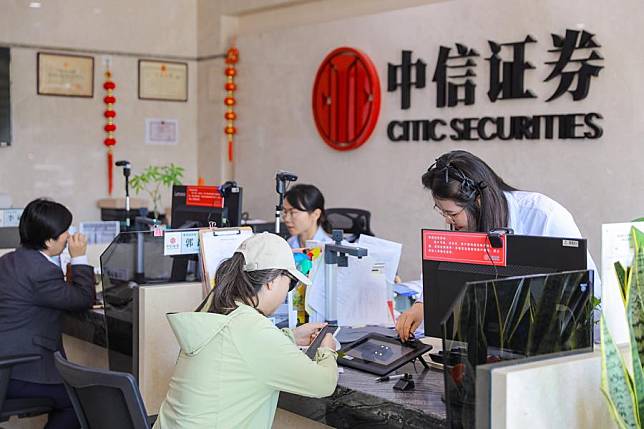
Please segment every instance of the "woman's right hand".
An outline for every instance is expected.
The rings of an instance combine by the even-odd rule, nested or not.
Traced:
[[[332,334],[328,333],[327,333],[323,339],[320,345],[320,347],[325,347],[330,349],[334,351],[336,351],[336,343],[335,339]]]
[[[69,253],[72,258],[85,255],[87,248],[87,240],[84,235],[77,232],[76,234],[70,235],[67,242],[68,246]]]
[[[423,302],[412,304],[412,307],[400,315],[396,324],[396,329],[401,340],[401,341],[405,342],[409,340],[410,336],[418,327],[423,320],[424,316]]]

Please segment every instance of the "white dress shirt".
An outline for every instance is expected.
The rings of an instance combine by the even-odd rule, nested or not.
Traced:
[[[80,255],[82,256],[72,257],[70,263],[73,265],[89,265],[88,259],[87,255]],[[44,251],[40,251],[41,254],[46,257],[49,261],[55,265],[60,267],[65,271],[65,267],[61,267],[60,261],[60,256],[52,257],[48,256]]]
[[[314,236],[311,240],[326,243],[333,241],[331,237],[325,232],[321,226],[319,226]],[[299,236],[291,236],[287,241],[291,248],[295,249],[299,248],[304,247],[305,243],[301,245],[299,241]]]

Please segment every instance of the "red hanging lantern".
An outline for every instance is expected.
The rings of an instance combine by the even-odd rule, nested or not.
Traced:
[[[106,105],[104,116],[106,119],[106,123],[103,130],[106,132],[106,137],[103,141],[104,146],[106,146],[107,150],[108,190],[108,194],[111,195],[113,188],[113,148],[117,142],[114,137],[114,133],[116,130],[116,126],[113,121],[116,116],[116,112],[113,110],[113,106],[116,102],[116,99],[113,95],[113,91],[116,87],[115,83],[111,81],[112,75],[108,65],[105,75],[106,82],[104,82],[103,87],[106,91],[106,95],[103,100]]]
[[[225,61],[226,67],[224,72],[227,78],[224,88],[227,92],[223,102],[227,107],[224,117],[227,122],[224,132],[226,136],[228,145],[228,158],[229,162],[233,162],[234,158],[234,143],[233,136],[238,132],[234,126],[234,121],[237,116],[232,107],[236,104],[236,100],[234,97],[234,92],[237,88],[234,78],[237,72],[235,66],[239,60],[239,52],[237,48],[232,47],[227,50]]]

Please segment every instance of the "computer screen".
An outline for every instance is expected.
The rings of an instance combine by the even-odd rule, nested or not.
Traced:
[[[2,227],[0,230],[0,249],[7,249],[16,248],[20,246],[20,240],[19,231],[18,227]]]
[[[209,186],[196,186],[174,185],[172,191],[172,198],[171,229],[202,227],[208,227],[212,221],[218,227],[235,227],[241,225],[242,197],[242,188],[228,182],[221,187]]]
[[[587,244],[585,239],[511,235],[502,235],[501,247],[493,249],[486,234],[452,231],[441,231],[425,229],[422,233],[423,251],[422,270],[423,274],[424,314],[424,331],[426,336],[442,337],[441,323],[467,282],[484,281],[500,278],[587,269]]]
[[[196,186],[174,185],[172,191],[171,229],[199,228],[209,227],[211,221],[218,227],[235,227],[241,225],[242,197],[242,189],[234,182],[226,182],[221,187],[211,186]],[[196,275],[201,278],[197,261],[197,255],[178,255],[173,257],[171,276],[171,281],[184,279],[190,273],[196,271]]]

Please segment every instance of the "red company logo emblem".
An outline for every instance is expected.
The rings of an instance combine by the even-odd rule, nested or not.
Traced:
[[[327,144],[336,150],[345,151],[355,149],[362,145],[370,136],[378,120],[381,100],[379,78],[375,67],[369,57],[357,49],[346,47],[340,47],[328,54],[318,69],[313,89],[312,105],[315,122],[319,133]]]

